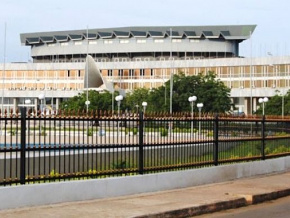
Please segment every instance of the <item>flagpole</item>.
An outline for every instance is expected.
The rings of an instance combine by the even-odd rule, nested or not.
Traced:
[[[2,97],[1,104],[2,102],[1,107],[1,112],[3,115],[4,103],[4,93],[5,77],[5,72],[6,68],[5,70],[6,64],[6,24],[5,22],[4,38],[4,44],[3,48],[4,46],[3,60],[3,64],[2,79]]]

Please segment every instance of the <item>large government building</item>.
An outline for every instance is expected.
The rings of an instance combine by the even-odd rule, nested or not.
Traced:
[[[57,109],[61,102],[86,90],[85,79],[90,76],[91,64],[95,65],[95,69],[100,69],[101,77],[109,83],[115,89],[121,89],[127,92],[141,87],[154,88],[160,86],[169,79],[171,74],[176,74],[181,71],[188,75],[193,75],[203,72],[214,71],[219,79],[231,88],[231,98],[240,111],[250,114],[258,108],[258,97],[270,97],[279,92],[284,95],[290,86],[290,57],[265,57],[257,58],[239,56],[239,44],[243,41],[249,39],[255,30],[256,25],[232,25],[230,26],[183,26],[161,27],[130,27],[49,32],[25,33],[20,35],[22,45],[31,46],[31,56],[34,61],[27,63],[4,63],[0,65],[0,70],[3,76],[0,86],[2,91],[3,109],[13,109],[24,106],[39,108],[40,101],[44,101],[47,107]],[[92,60],[90,64],[86,61],[88,56]],[[103,86],[95,88],[107,88]]]

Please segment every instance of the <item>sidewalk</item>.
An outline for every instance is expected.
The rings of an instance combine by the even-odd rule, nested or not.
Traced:
[[[28,218],[51,217],[55,218],[59,217],[63,218],[80,217],[84,218],[87,217],[139,217],[155,217],[184,217],[213,212],[226,209],[239,207],[274,199],[285,196],[290,195],[290,171],[284,173],[267,175],[214,184],[174,190],[128,196],[115,198],[86,201],[43,206],[0,211],[0,217],[10,218],[15,217]]]

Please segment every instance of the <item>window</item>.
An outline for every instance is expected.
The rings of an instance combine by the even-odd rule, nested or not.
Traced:
[[[129,43],[129,40],[120,40],[121,45],[122,44],[126,44]]]
[[[67,46],[68,44],[68,42],[64,42],[60,43],[60,46]]]
[[[81,70],[78,70],[78,77],[82,76],[81,75]]]
[[[70,77],[70,70],[67,71],[67,76]]]
[[[50,43],[46,45],[49,47],[54,47],[55,45],[55,43]]]
[[[190,39],[190,42],[195,43],[199,43],[201,41],[198,39]]]
[[[129,76],[134,76],[134,71],[135,70],[131,69],[129,71]]]
[[[144,76],[145,74],[145,70],[144,69],[140,69],[140,76]]]
[[[153,76],[154,76],[154,69],[151,69],[150,75]]]
[[[137,39],[137,43],[141,43],[139,44],[143,43],[146,43],[147,42],[146,39]]]
[[[123,76],[123,69],[120,69],[118,72],[118,76]]]
[[[108,76],[112,76],[113,72],[112,73],[112,69],[109,69],[107,74]]]
[[[172,39],[172,42],[175,43],[181,43],[183,41],[180,39]]]
[[[75,41],[74,44],[77,45],[82,45],[82,41]]]
[[[97,41],[93,40],[95,41],[89,41],[89,44],[92,45],[93,44],[97,44]]]
[[[104,40],[104,44],[112,44],[114,42],[111,40]]]
[[[154,43],[163,43],[165,41],[162,39],[156,39],[155,38]]]

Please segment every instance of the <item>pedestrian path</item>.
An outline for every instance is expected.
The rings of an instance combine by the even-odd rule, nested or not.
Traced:
[[[185,217],[208,213],[226,209],[239,207],[274,199],[285,196],[290,195],[290,172],[267,175],[257,177],[240,179],[232,181],[194,187],[165,191],[112,198],[59,204],[8,210],[4,210],[0,211],[0,217],[11,218],[15,218],[19,217],[24,218],[59,218],[69,218],[80,217],[84,218],[97,217],[103,218],[104,217],[118,217],[122,218],[133,217],[146,217],[150,218],[161,217]]]

